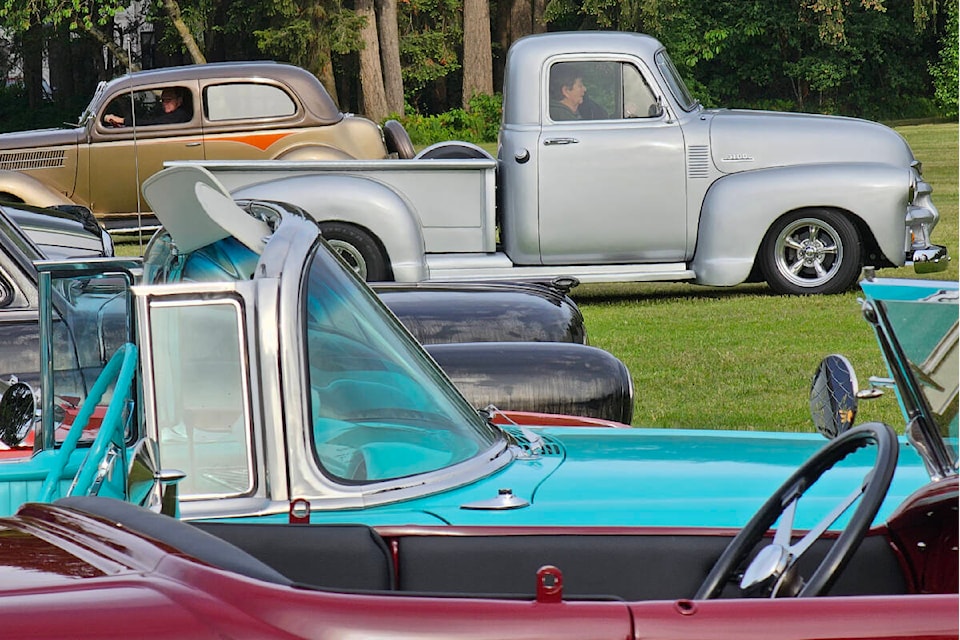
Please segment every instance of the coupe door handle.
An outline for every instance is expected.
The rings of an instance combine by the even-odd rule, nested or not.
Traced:
[[[579,142],[579,140],[575,138],[549,138],[544,140],[544,145],[546,146],[575,144]]]
[[[189,142],[184,146],[189,147],[196,147],[201,146],[202,143],[200,142]]]

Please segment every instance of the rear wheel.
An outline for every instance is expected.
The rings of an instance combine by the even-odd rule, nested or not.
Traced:
[[[363,279],[368,282],[383,281],[388,279],[389,271],[386,258],[378,243],[371,235],[359,228],[352,225],[336,222],[327,222],[320,225],[321,231],[323,236],[334,251]]]
[[[833,294],[848,290],[855,284],[862,265],[862,248],[859,235],[853,224],[843,215],[827,209],[805,209],[786,215],[773,225],[761,245],[759,264],[765,279],[774,291],[786,294]]]

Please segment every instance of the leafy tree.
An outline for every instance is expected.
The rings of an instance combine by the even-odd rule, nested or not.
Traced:
[[[353,11],[345,8],[340,0],[271,0],[258,5],[266,9],[266,20],[260,28],[254,30],[259,48],[265,55],[301,66],[315,74],[323,83],[332,96],[337,100],[337,88],[334,75],[334,55],[347,55],[362,48],[361,29],[365,21]],[[251,6],[258,6],[255,1]]]
[[[958,77],[958,68],[960,64],[958,60],[958,0],[946,0],[944,8],[944,20],[945,28],[940,41],[941,47],[937,62],[930,66],[930,73],[934,80],[935,92],[935,100],[944,115],[948,117],[956,118],[958,114],[958,85],[960,81]]]
[[[406,99],[416,110],[423,112],[444,112],[452,106],[447,97],[447,81],[462,68],[458,51],[462,42],[461,0],[409,0],[400,4],[398,17],[400,36],[400,50]],[[460,96],[458,91],[455,96],[458,102]]]

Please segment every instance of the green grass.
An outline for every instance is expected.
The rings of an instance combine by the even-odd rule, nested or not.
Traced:
[[[774,295],[765,285],[743,285],[729,289],[707,288],[683,284],[637,284],[582,285],[572,292],[584,314],[591,344],[615,353],[630,369],[634,384],[635,402],[634,425],[803,431],[812,429],[808,407],[809,381],[821,357],[831,353],[845,354],[856,368],[863,387],[870,375],[887,375],[871,329],[860,317],[856,291],[838,296],[790,297]],[[956,124],[898,127],[924,165],[924,176],[934,187],[934,199],[942,215],[933,240],[948,246],[954,259],[949,270],[931,277],[956,280],[958,276],[958,130]],[[877,400],[861,403],[860,421],[882,420],[900,428],[903,419],[891,394]],[[916,277],[910,268],[881,270],[878,274],[885,277]]]

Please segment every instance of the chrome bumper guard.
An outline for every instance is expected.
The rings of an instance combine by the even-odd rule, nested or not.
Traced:
[[[908,263],[912,263],[915,273],[920,274],[924,274],[941,272],[947,269],[949,265],[950,259],[947,248],[940,245],[931,245],[924,248],[912,251],[912,256],[908,254]]]

